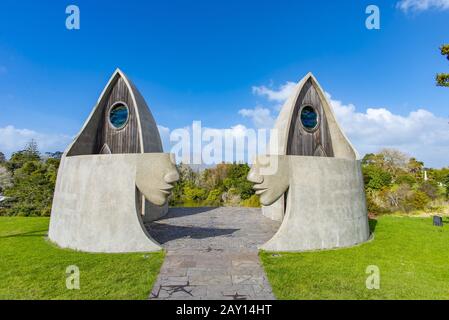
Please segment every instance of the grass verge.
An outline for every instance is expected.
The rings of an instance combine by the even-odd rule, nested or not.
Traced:
[[[147,298],[161,267],[164,257],[164,253],[132,254],[91,254],[57,248],[46,239],[49,222],[49,218],[0,217],[0,299],[62,299],[66,300],[75,299],[143,299]],[[80,290],[68,290],[66,286],[66,267],[76,265],[80,271]]]
[[[283,253],[278,255],[267,252],[261,252],[260,256],[276,297],[283,300],[333,299],[449,299],[449,217],[444,219],[445,224],[444,228],[432,226],[432,218],[419,218],[384,216],[370,222],[371,228],[375,233],[374,240],[353,248],[327,251],[299,253]],[[368,266],[378,266],[380,273],[380,290],[369,290],[366,286]]]

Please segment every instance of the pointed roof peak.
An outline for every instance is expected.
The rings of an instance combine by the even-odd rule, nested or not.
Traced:
[[[301,87],[306,82],[310,80],[314,83],[319,83],[312,72],[308,72],[305,76],[298,81],[298,86]]]
[[[121,75],[119,76],[124,77],[126,78],[126,76],[124,72],[118,67],[117,67],[113,73],[113,77],[117,75]]]

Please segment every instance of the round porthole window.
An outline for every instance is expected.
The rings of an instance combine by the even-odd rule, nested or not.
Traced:
[[[129,111],[127,106],[123,103],[119,102],[112,106],[112,107],[109,114],[109,119],[110,123],[114,128],[119,129],[123,128],[126,124],[128,120],[129,116]]]
[[[314,108],[310,106],[306,106],[302,108],[300,116],[301,123],[304,128],[309,131],[316,129],[318,125],[319,119],[318,114]]]

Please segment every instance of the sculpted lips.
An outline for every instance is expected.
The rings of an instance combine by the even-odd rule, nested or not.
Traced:
[[[267,191],[267,188],[262,187],[260,184],[258,185],[254,185],[253,189],[257,192],[254,192],[258,195],[260,195],[266,191]]]
[[[172,192],[171,191],[174,187],[173,185],[169,184],[167,184],[166,187],[160,189],[161,192],[168,195]]]

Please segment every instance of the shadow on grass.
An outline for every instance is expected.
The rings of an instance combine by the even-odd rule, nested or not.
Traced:
[[[369,219],[369,224],[371,233],[374,233],[378,222],[376,219]]]
[[[8,234],[6,235],[0,236],[0,238],[4,239],[7,238],[11,238],[30,237],[42,237],[47,235],[47,229],[43,229],[43,230],[32,231],[28,232],[24,232],[12,234]]]

